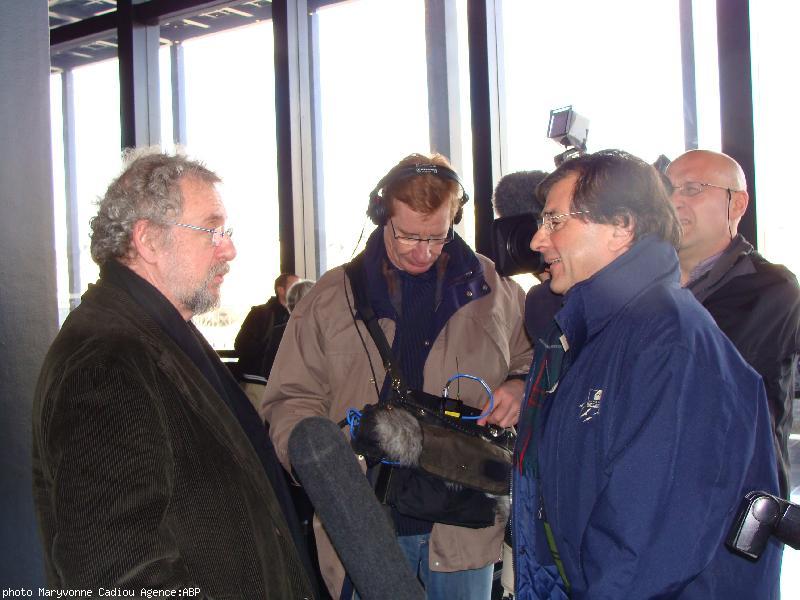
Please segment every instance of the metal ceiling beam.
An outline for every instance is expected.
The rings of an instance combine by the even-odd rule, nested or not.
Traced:
[[[114,34],[117,26],[116,14],[112,12],[55,28],[50,30],[50,45],[51,53],[60,51],[82,43],[87,43],[95,40],[102,39]]]
[[[241,1],[223,0],[151,0],[135,6],[135,17],[142,23],[156,23],[178,18],[185,17],[235,4],[241,3]]]
[[[241,0],[134,0],[130,20],[138,25],[159,27],[159,36],[172,42],[180,42],[200,36],[241,26],[257,20],[272,19],[272,4],[264,0],[255,0],[251,3],[242,4]],[[113,38],[116,42],[118,22],[118,10],[51,29],[51,45],[52,67],[64,70],[110,58],[116,55],[116,49],[108,49],[90,46],[93,41]],[[184,25],[181,20],[189,17],[208,25],[208,29]],[[254,15],[252,19],[245,17],[244,12]],[[225,11],[236,6],[237,12]],[[164,27],[169,22],[170,27]]]

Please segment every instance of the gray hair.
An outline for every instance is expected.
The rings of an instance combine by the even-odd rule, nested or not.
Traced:
[[[183,206],[183,199],[180,192],[179,183],[182,178],[195,178],[212,186],[221,181],[220,177],[200,162],[192,160],[179,153],[172,155],[164,153],[157,147],[125,150],[124,159],[125,166],[121,174],[111,183],[102,199],[98,202],[98,213],[91,221],[91,254],[94,261],[101,266],[111,260],[132,258],[132,234],[135,223],[143,219],[164,227],[181,214]]]
[[[300,279],[289,288],[286,293],[286,300],[287,310],[291,313],[297,304],[301,299],[313,286],[315,282],[311,280],[304,279]]]

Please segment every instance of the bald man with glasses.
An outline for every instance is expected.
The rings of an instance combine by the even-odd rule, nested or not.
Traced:
[[[788,498],[790,494],[788,440],[792,427],[792,404],[794,393],[794,376],[800,351],[800,293],[796,278],[785,266],[772,264],[754,250],[753,246],[738,232],[738,225],[748,206],[749,199],[744,172],[737,162],[725,154],[703,150],[692,150],[675,159],[669,166],[666,174],[672,186],[671,199],[681,223],[683,235],[678,252],[681,272],[681,284],[690,290],[711,314],[721,329],[731,340],[745,359],[763,378],[767,394],[778,462],[781,494]]]

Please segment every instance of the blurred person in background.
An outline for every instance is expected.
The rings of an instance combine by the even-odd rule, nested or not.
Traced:
[[[294,273],[281,273],[274,282],[274,295],[265,304],[253,306],[244,321],[235,339],[234,345],[238,358],[236,370],[246,392],[256,409],[260,405],[266,381],[269,377],[275,357],[289,317],[286,298],[287,290],[299,279]]]

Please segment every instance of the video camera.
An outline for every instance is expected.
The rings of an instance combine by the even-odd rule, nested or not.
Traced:
[[[754,561],[758,559],[772,536],[795,549],[800,549],[800,506],[763,491],[751,491],[744,497],[725,544],[732,550]]]
[[[497,271],[501,276],[509,276],[524,273],[541,274],[547,266],[540,253],[530,250],[530,242],[537,229],[537,221],[540,217],[541,206],[535,197],[535,189],[526,190],[526,197],[510,204],[527,207],[524,213],[518,214],[503,214],[492,222],[492,251]],[[556,167],[568,159],[585,154],[589,120],[575,112],[571,106],[551,110],[547,136],[568,148],[554,157]]]
[[[537,230],[537,222],[540,212],[498,218],[492,222],[492,248],[497,272],[503,276],[510,276],[524,273],[541,274],[547,266],[541,254],[530,249],[530,243]]]

